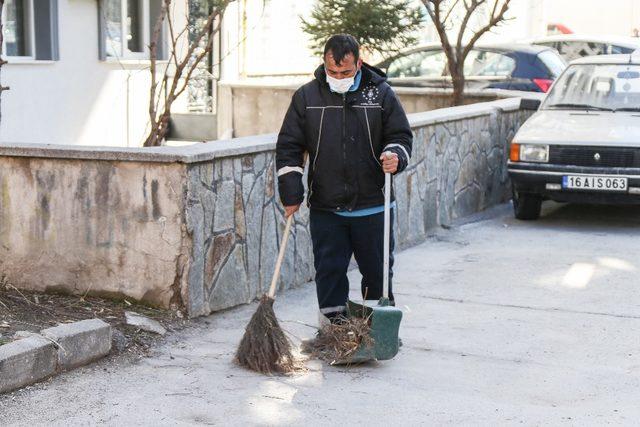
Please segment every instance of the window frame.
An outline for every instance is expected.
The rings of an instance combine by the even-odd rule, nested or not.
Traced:
[[[5,61],[6,60],[13,63],[22,62],[31,62],[36,60],[36,43],[35,45],[36,38],[35,23],[34,0],[15,0],[16,2],[21,1],[25,6],[25,15],[24,19],[26,27],[25,36],[26,38],[25,45],[29,54],[27,55],[7,55],[6,40],[3,36],[2,50]],[[8,9],[5,7],[2,12],[3,29],[6,27],[6,14]]]
[[[139,18],[140,24],[138,29],[141,41],[142,48],[142,52],[131,51],[128,46],[128,41],[125,36],[127,32],[127,23],[128,3],[132,0],[120,0],[121,4],[120,16],[121,18],[121,32],[122,36],[120,42],[121,55],[110,55],[107,48],[109,41],[106,16],[104,12],[107,3],[115,0],[102,0],[102,4],[99,8],[100,15],[99,19],[102,27],[101,34],[100,34],[103,52],[101,52],[101,59],[106,61],[133,60],[149,60],[150,56],[149,45],[151,41],[151,25],[150,21],[151,11],[151,7],[150,0],[138,0],[141,2],[140,9],[141,14]]]

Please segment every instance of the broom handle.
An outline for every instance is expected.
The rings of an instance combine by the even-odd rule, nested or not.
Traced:
[[[288,217],[283,235],[281,241],[279,252],[271,283],[268,295],[270,298],[274,298],[276,287],[280,273],[281,268],[284,257],[290,231],[293,220],[294,215],[293,214]]]
[[[268,294],[269,297],[273,299],[275,295],[276,287],[277,282],[280,274],[281,266],[283,261],[291,227],[293,221],[294,213],[287,218],[287,220],[283,236],[282,237],[278,256]],[[304,168],[308,158],[308,152],[304,152],[302,166]]]

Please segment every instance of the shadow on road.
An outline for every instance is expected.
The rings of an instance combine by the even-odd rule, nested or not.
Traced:
[[[543,206],[542,214],[539,220],[531,222],[531,225],[536,224],[567,229],[580,229],[601,230],[613,231],[622,229],[637,228],[640,224],[640,205],[598,205],[576,204],[562,204],[554,202],[545,202]]]

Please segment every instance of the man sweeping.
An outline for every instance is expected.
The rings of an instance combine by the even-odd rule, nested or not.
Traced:
[[[277,140],[276,157],[279,192],[287,217],[298,211],[304,199],[303,175],[305,152],[309,153],[308,193],[307,202],[310,209],[310,225],[316,273],[315,279],[320,312],[330,321],[335,322],[344,315],[349,292],[347,270],[353,254],[362,275],[361,291],[366,300],[379,300],[383,292],[383,267],[384,188],[385,173],[397,174],[407,168],[412,148],[412,133],[405,113],[382,71],[363,62],[359,53],[359,44],[352,35],[341,34],[330,37],[324,47],[323,64],[315,70],[315,79],[303,86],[294,93]],[[389,256],[389,278],[392,277],[393,256]],[[389,284],[389,300],[394,301],[390,279]],[[394,241],[391,236],[389,252],[393,253]]]

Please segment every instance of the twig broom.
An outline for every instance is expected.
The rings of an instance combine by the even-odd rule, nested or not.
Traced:
[[[235,361],[241,366],[251,370],[266,374],[279,373],[289,373],[296,370],[296,365],[292,352],[291,344],[277,321],[273,308],[276,286],[278,280],[293,219],[293,214],[288,217],[282,238],[279,253],[268,293],[262,296],[258,307],[246,328],[245,333],[236,352]]]

